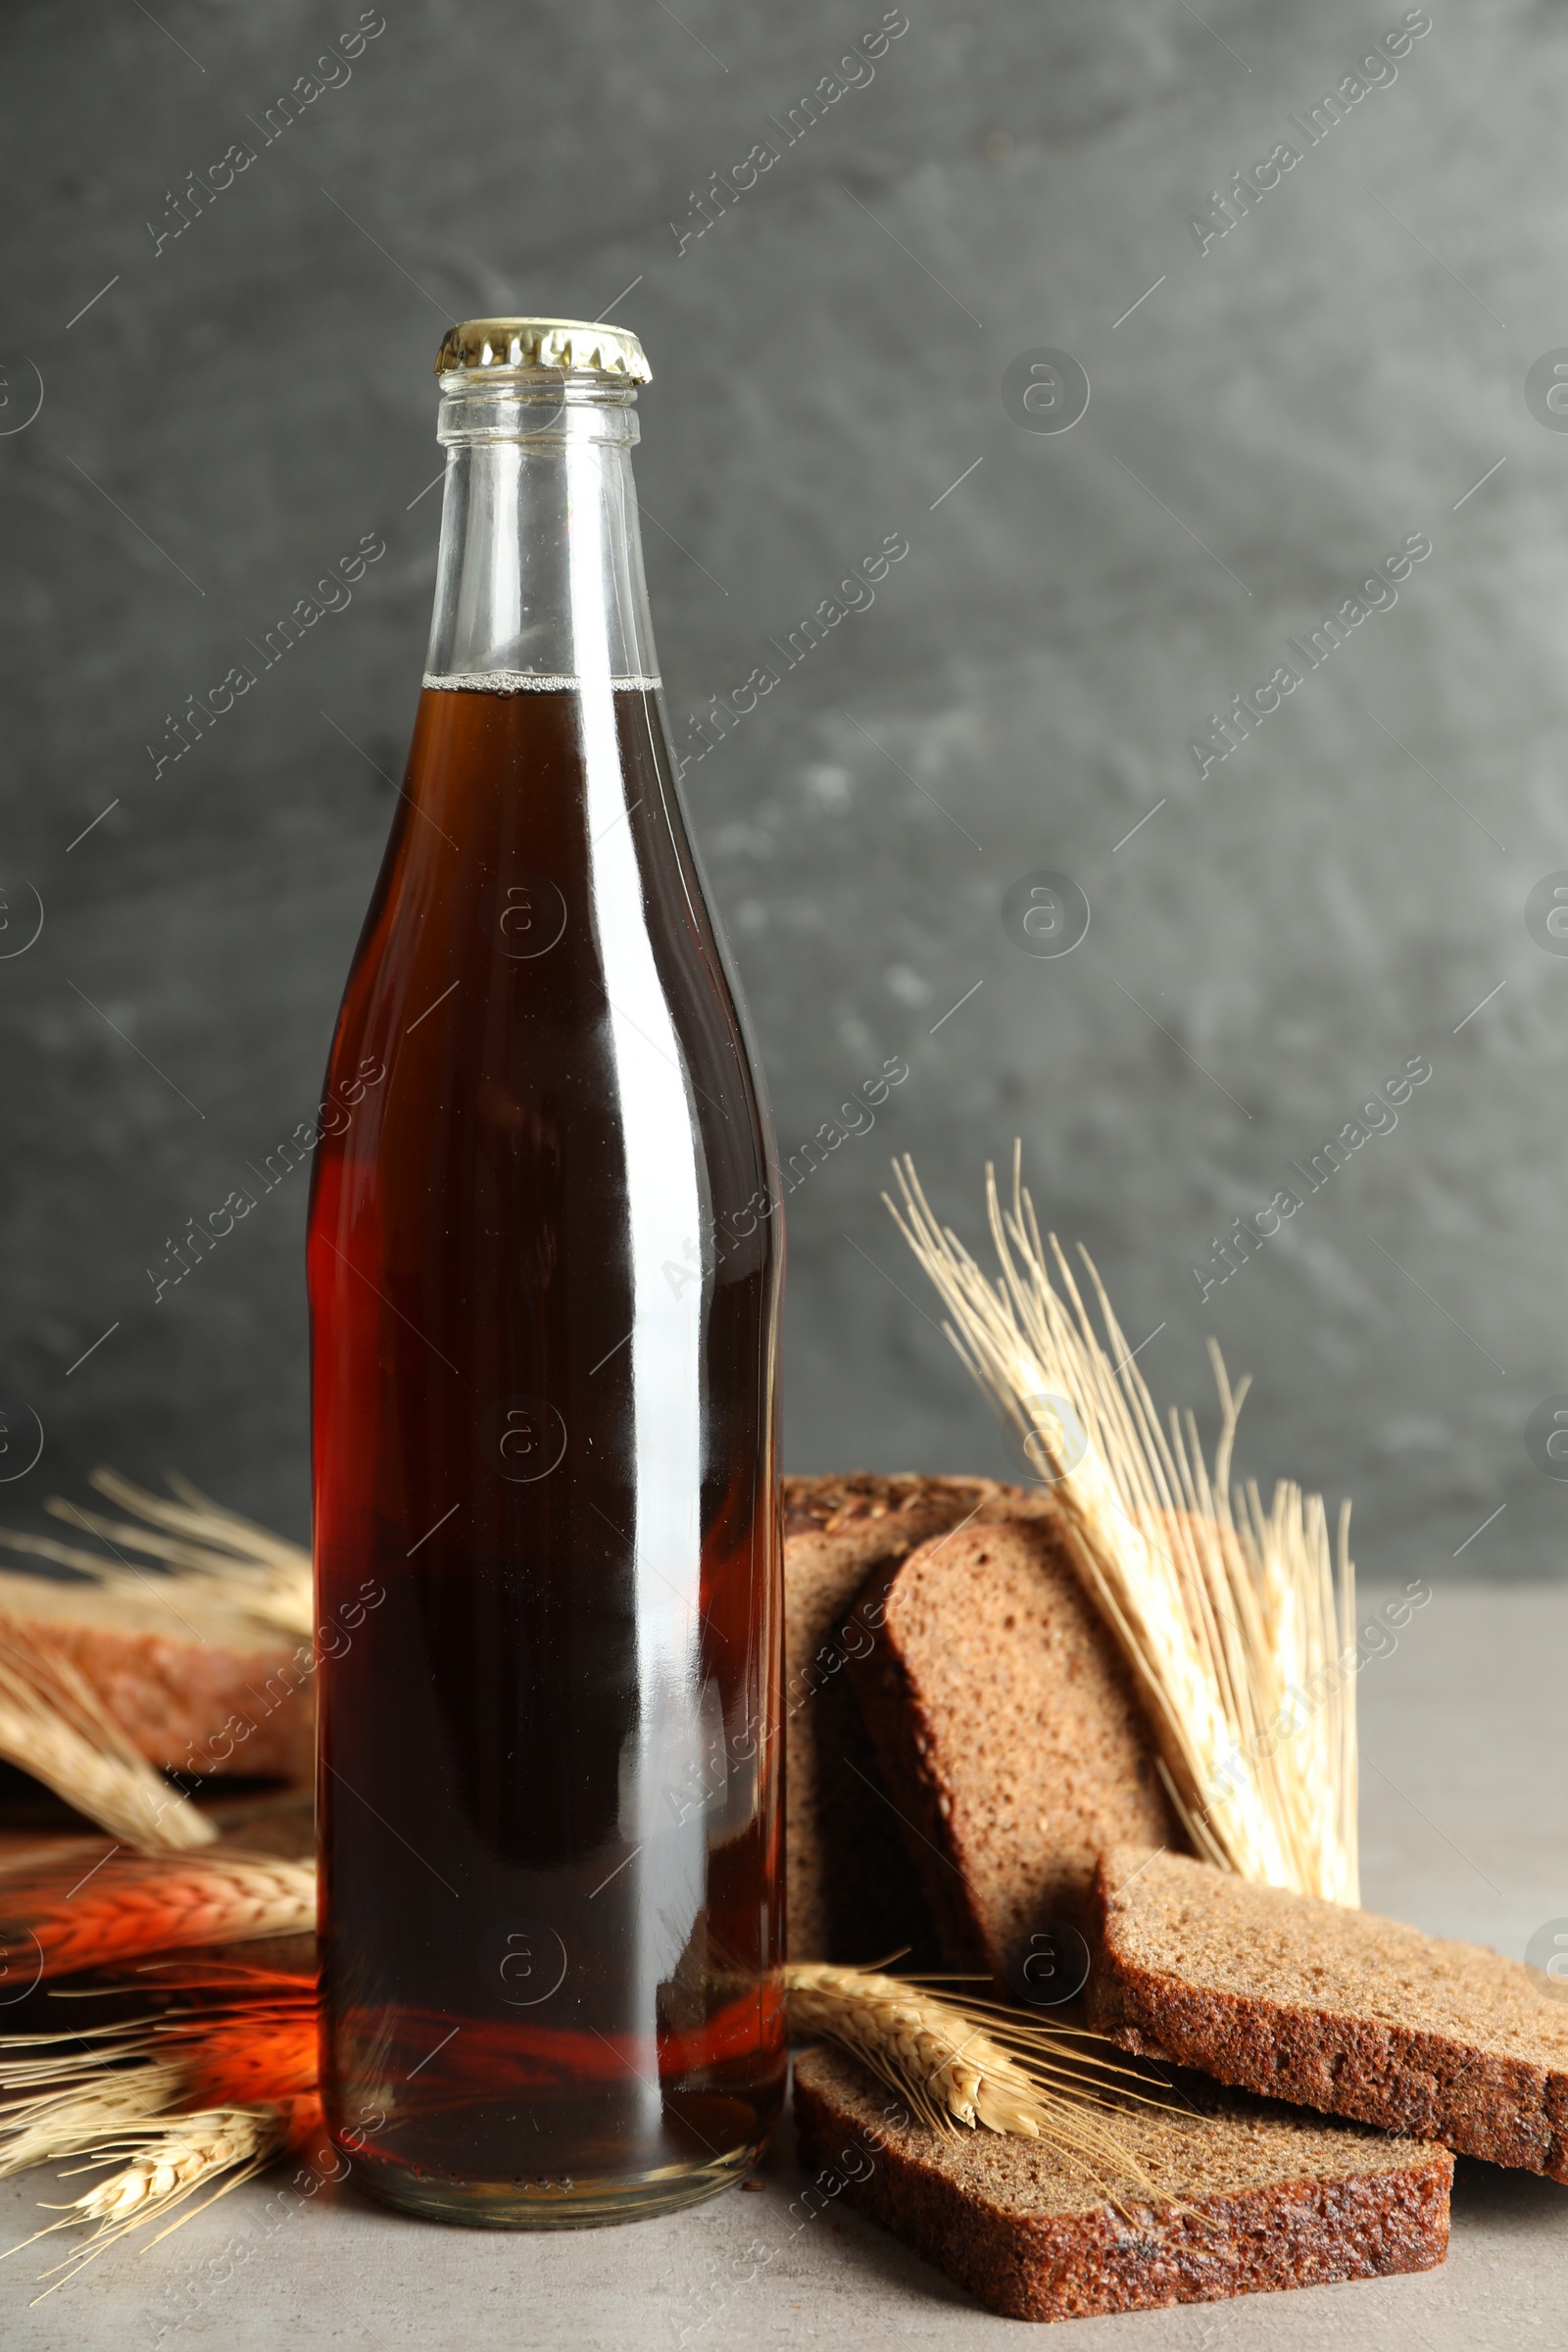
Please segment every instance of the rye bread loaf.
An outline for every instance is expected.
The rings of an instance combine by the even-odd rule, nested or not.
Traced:
[[[796,2057],[794,2095],[802,2161],[815,2173],[814,2201],[842,2194],[1002,2315],[1034,2322],[1140,2309],[1428,2269],[1444,2261],[1453,2158],[1442,2147],[1366,2132],[1191,2081],[1179,2083],[1193,2117],[1120,2113],[1114,2127],[1131,2153],[1181,2211],[1126,2189],[1122,2213],[1038,2142],[978,2131],[951,2136],[906,2120],[897,2097],[841,2052],[818,2046]]]
[[[989,1480],[851,1473],[843,1476],[785,1478],[785,1678],[787,1930],[790,1957],[859,1965],[908,1947],[913,1965],[937,1964],[932,1925],[878,1778],[872,1750],[847,1683],[845,1629],[861,1586],[872,1573],[980,1509],[998,1506],[1010,1493]]]
[[[1228,2082],[1440,2141],[1456,2150],[1568,2181],[1568,2005],[1550,1996],[1540,1974],[1482,1947],[1434,1937],[1401,1923],[1282,1889],[1255,1886],[1188,1857],[1125,1847],[1105,1853],[1096,1881],[1096,1960],[1090,1986],[1091,2022],[1132,2050],[1157,2051]]]
[[[1083,1942],[1096,1859],[1104,1846],[1125,1840],[1185,1844],[1156,1769],[1153,1746],[1129,1673],[1083,1588],[1049,1516],[972,1525],[912,1551],[864,1593],[856,1616],[871,1633],[850,1664],[885,1787],[897,1805],[951,1968],[985,1970],[1008,1998],[1054,2002],[1081,1984],[1087,1962]]]
[[[159,1588],[170,1581],[151,1571],[133,1595],[90,1584],[0,1571],[0,1642],[7,1616],[46,1634],[77,1668],[107,1710],[150,1763],[199,1774],[237,1774],[260,1778],[308,1779],[314,1769],[314,1705],[311,1642],[269,1629],[244,1613],[181,1590],[177,1596]]]

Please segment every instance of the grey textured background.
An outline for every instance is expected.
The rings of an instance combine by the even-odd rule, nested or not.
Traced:
[[[910,0],[908,33],[723,219],[677,253],[692,189],[740,161],[880,11],[591,0],[384,0],[385,32],[213,207],[155,255],[147,226],[359,14],[287,0],[13,1],[0,31],[6,122],[0,857],[14,940],[46,910],[37,944],[0,965],[6,1128],[0,1366],[16,1462],[40,1417],[44,1457],[0,1496],[22,1518],[104,1457],[146,1477],[174,1462],[226,1499],[303,1533],[307,1487],[302,1171],[156,1307],[147,1271],[310,1111],[419,683],[438,525],[431,359],[447,317],[616,309],[652,352],[639,476],[662,662],[677,734],[891,530],[911,546],[883,585],[688,779],[693,817],[755,1012],[786,1154],[890,1054],[910,1079],[790,1200],[786,1422],[790,1466],[1004,1467],[1007,1458],[878,1201],[891,1150],[912,1149],[936,1201],[978,1241],[982,1162],[1020,1135],[1041,1213],[1098,1259],[1157,1396],[1210,1409],[1204,1333],[1255,1378],[1242,1466],[1353,1495],[1362,1573],[1438,1575],[1488,1515],[1463,1570],[1557,1573],[1568,1492],[1531,1466],[1524,1424],[1568,1379],[1561,1251],[1565,965],[1525,932],[1528,890],[1568,861],[1564,800],[1568,442],[1528,411],[1525,372],[1568,335],[1568,14],[1523,0],[1434,12],[1434,29],[1232,232],[1200,253],[1187,220],[1401,19],[1399,7],[1123,0],[953,11]],[[1412,531],[1435,552],[1256,737],[1200,781],[1187,740]],[[1243,1273],[1200,1304],[1188,1267],[1411,1054],[1434,1078]],[[389,554],[189,757],[155,781],[145,745],[369,530]],[[1019,954],[998,913],[1008,883],[1041,866],[1070,872],[1094,907],[1089,937],[1059,962]],[[1070,433],[1020,430],[1001,398],[1008,362],[1042,345],[1073,353],[1094,393]]]

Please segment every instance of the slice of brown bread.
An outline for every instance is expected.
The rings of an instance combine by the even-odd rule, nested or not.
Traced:
[[[1131,2049],[1159,2050],[1221,2081],[1444,2142],[1455,2150],[1568,2181],[1568,2006],[1550,1997],[1539,1974],[1482,1947],[1433,1937],[1399,1922],[1242,1880],[1188,1857],[1125,1847],[1104,1855],[1096,1881],[1097,1955],[1090,1990],[1091,2021]]]
[[[87,1583],[0,1571],[0,1643],[7,1616],[47,1634],[83,1675],[92,1690],[149,1762],[197,1774],[228,1773],[260,1778],[309,1779],[314,1759],[313,1645],[206,1598],[159,1589],[173,1581],[150,1572],[134,1596]]]
[[[1082,1942],[1096,1859],[1105,1845],[1126,1840],[1182,1845],[1129,1674],[1076,1574],[1049,1517],[971,1526],[911,1552],[863,1595],[857,1616],[870,1631],[851,1666],[887,1791],[899,1807],[950,1967],[985,1970],[1010,1999],[1054,2000],[1081,1984],[1088,1957]]]
[[[1132,2155],[1181,2210],[1119,2186],[1126,2212],[1073,2175],[1041,2143],[980,2131],[950,2136],[910,2122],[896,2095],[837,2050],[817,2046],[796,2057],[794,2096],[802,2159],[816,2179],[797,2204],[808,2214],[841,2193],[1004,2317],[1035,2321],[1109,2313],[1429,2269],[1446,2254],[1452,2156],[1442,2147],[1371,2132],[1190,2081],[1179,2085],[1194,2115],[1119,2114],[1114,2127]]]
[[[930,1920],[878,1779],[872,1749],[848,1687],[844,1628],[867,1576],[976,1511],[1003,1505],[1010,1492],[986,1479],[858,1474],[785,1478],[785,1674],[787,1929],[790,1957],[855,1964],[882,1958],[907,1946],[915,1965],[935,1965],[939,1957]]]

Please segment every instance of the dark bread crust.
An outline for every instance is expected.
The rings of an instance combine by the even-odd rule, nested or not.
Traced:
[[[872,1747],[848,1688],[844,1629],[866,1577],[975,1511],[1004,1507],[1010,1491],[989,1480],[859,1473],[785,1480],[785,1670],[787,1934],[790,1957],[863,1964],[908,1947],[913,1965],[937,1965],[939,1956],[930,1920],[880,1785]]]
[[[858,1472],[809,1476],[790,1475],[782,1480],[785,1538],[818,1537],[832,1542],[835,1557],[867,1568],[888,1557],[899,1556],[926,1538],[954,1525],[975,1508],[1018,1494],[986,1477],[963,1478],[921,1474],[881,1474]]]
[[[237,1610],[176,1594],[172,1581],[150,1573],[139,1593],[107,1592],[78,1579],[60,1580],[0,1571],[0,1618],[13,1617],[41,1633],[67,1657],[141,1755],[156,1766],[199,1774],[310,1781],[315,1764],[315,1709],[310,1642],[269,1628]]]
[[[1228,2082],[1389,2129],[1434,2138],[1460,2152],[1568,2181],[1568,2007],[1547,1995],[1534,1972],[1486,1949],[1429,1936],[1398,1922],[1239,1880],[1186,1857],[1122,1849],[1103,1856],[1096,1882],[1096,1962],[1090,1984],[1090,2022],[1128,2049],[1166,2055]]]
[[[1156,1770],[1153,1746],[1127,1669],[1082,1586],[1050,1516],[972,1526],[922,1545],[868,1584],[854,1615],[868,1630],[850,1665],[885,1785],[899,1809],[950,1967],[984,1970],[1009,1998],[1023,1997],[1032,1940],[1046,1926],[1087,1928],[1094,1864],[1103,1846],[1124,1840],[1178,1845],[1184,1842]]]
[[[794,2093],[803,2164],[815,2170],[818,2202],[840,2193],[1004,2317],[1042,2322],[1425,2270],[1444,2261],[1453,2158],[1442,2148],[1334,2126],[1208,2087],[1195,2091],[1211,2123],[1155,2127],[1164,2162],[1150,2168],[1187,2211],[1142,2203],[1125,2216],[1063,2174],[1038,2143],[979,2132],[955,2138],[901,2121],[889,2092],[840,2052],[817,2047],[797,2057]]]

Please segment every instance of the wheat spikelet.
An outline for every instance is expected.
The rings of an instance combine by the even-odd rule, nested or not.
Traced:
[[[45,2162],[80,2158],[76,2171],[116,2165],[115,2174],[73,2201],[63,2218],[23,2242],[90,2223],[94,2234],[58,2268],[68,2278],[118,2238],[169,2213],[210,2182],[221,2182],[218,2195],[263,2169],[285,2144],[297,2144],[321,2122],[316,2084],[315,1984],[257,1971],[249,1990],[215,2010],[189,2010],[69,2034],[0,2038],[0,2177]]]
[[[1042,2141],[1073,2172],[1104,2190],[1135,2185],[1152,2194],[1153,2184],[1115,2132],[1108,2093],[1138,2097],[1135,2076],[1029,2020],[989,2002],[957,2001],[918,1983],[823,1963],[797,1963],[784,1971],[791,2034],[833,2040],[904,2098],[915,2117],[928,2128],[952,2133],[976,2129]]]
[[[206,2186],[220,2180],[208,2204],[265,2169],[289,2138],[293,2112],[280,2105],[218,2108],[155,2119],[140,2129],[112,2134],[83,2151],[85,2161],[74,2168],[77,2173],[113,2163],[121,2168],[72,2201],[63,2217],[6,2252],[19,2251],[59,2230],[93,2224],[91,2236],[61,2263],[39,2275],[56,2281],[45,2294],[68,2282],[108,2247],[151,2222],[165,2218]],[[187,2212],[159,2231],[152,2245],[193,2215]]]
[[[225,1977],[202,1976],[201,1984],[220,1984],[225,1997],[213,2007],[181,2009],[79,2031],[0,2036],[0,2178],[48,2160],[73,2157],[139,2132],[147,2121],[200,2108],[283,2105],[314,2117],[317,2085],[317,2000],[315,1983],[264,1971],[230,1971]]]
[[[176,1473],[167,1475],[176,1502],[155,1495],[110,1469],[99,1468],[88,1483],[144,1524],[112,1519],[56,1496],[46,1506],[54,1516],[96,1537],[111,1547],[123,1545],[163,1562],[171,1577],[171,1587],[223,1603],[274,1628],[308,1637],[314,1629],[311,1554],[300,1547],[214,1502]],[[105,1590],[139,1595],[147,1586],[141,1574],[122,1560],[44,1537],[0,1531],[0,1541],[16,1551],[55,1561],[91,1576]]]
[[[186,1850],[212,1840],[212,1825],[177,1795],[134,1747],[62,1646],[33,1626],[0,1614],[0,1755],[50,1787],[69,1803],[128,1846]]]
[[[262,2170],[287,2145],[301,2146],[322,2122],[317,2082],[316,1988],[313,1982],[264,1971],[196,1980],[241,1984],[218,2009],[178,2011],[70,2034],[19,2035],[0,2038],[0,2177],[51,2159],[79,2158],[75,2172],[114,2165],[114,2173],[72,2201],[61,2218],[21,2243],[26,2246],[60,2230],[91,2226],[91,2236],[44,2277],[61,2285],[120,2238],[173,2212],[206,2186],[220,2196]]]
[[[120,2169],[77,2198],[36,2236],[86,2225],[93,2234],[58,2268],[66,2278],[132,2230],[170,2213],[208,2184],[238,2185],[318,2123],[315,1984],[307,1979],[236,1970],[195,1981],[229,1984],[230,1995],[219,2008],[182,2010],[73,2034],[0,2037],[0,2177],[47,2160],[81,2159],[78,2170],[114,2164]],[[900,2094],[919,2121],[937,2130],[980,2129],[1038,2140],[1119,2206],[1129,2192],[1159,2193],[1114,2128],[1118,2105],[1158,2106],[1136,2087],[1143,2079],[1075,2045],[1090,2037],[1059,2035],[993,2003],[956,2001],[927,1985],[827,1964],[799,1964],[784,1971],[792,2031],[837,2041]]]
[[[316,1918],[316,1876],[314,1864],[210,1848],[179,1862],[132,1854],[113,1854],[83,1878],[79,1860],[0,1870],[0,1959],[16,1963],[12,1974],[36,1965],[38,1981],[144,1954],[313,1930]]]
[[[988,1164],[987,1211],[1003,1276],[993,1285],[956,1235],[937,1222],[909,1159],[895,1167],[904,1202],[887,1204],[949,1310],[949,1340],[1014,1432],[1036,1477],[1047,1478],[1080,1576],[1137,1676],[1157,1738],[1164,1780],[1197,1852],[1244,1877],[1352,1904],[1358,1901],[1352,1573],[1348,1547],[1348,1504],[1341,1506],[1336,1583],[1323,1501],[1282,1481],[1266,1515],[1255,1485],[1231,1501],[1230,1456],[1246,1383],[1233,1392],[1211,1342],[1223,1418],[1210,1475],[1192,1415],[1163,1426],[1087,1252],[1081,1252],[1110,1349],[1101,1345],[1071,1267],[1054,1234],[1044,1247],[1015,1148],[1011,1208],[1004,1212]]]
[[[0,2178],[23,2172],[42,2162],[83,2154],[112,2134],[122,2134],[142,2120],[177,2106],[186,2086],[185,2069],[172,2059],[121,2065],[97,2049],[69,2070],[58,2055],[42,2055],[25,2061],[0,2057],[0,2082],[9,2090],[24,2090],[41,2082],[29,2095],[9,2097],[0,2108]]]

